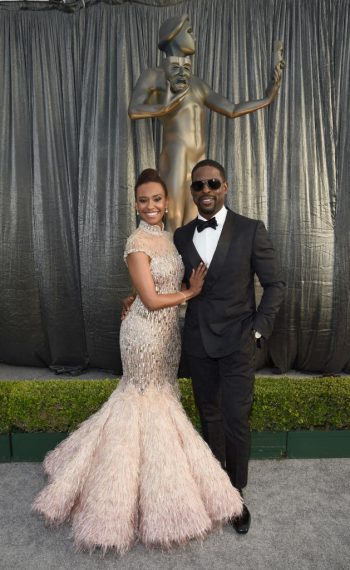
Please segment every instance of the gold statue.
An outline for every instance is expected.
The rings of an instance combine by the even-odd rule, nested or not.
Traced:
[[[274,99],[280,87],[283,67],[283,43],[276,42],[274,76],[264,98],[253,101],[236,104],[211,89],[207,83],[192,74],[192,65],[190,56],[195,52],[195,40],[187,14],[168,19],[160,26],[158,47],[166,53],[162,66],[144,71],[139,78],[133,92],[128,112],[131,119],[158,117],[163,125],[163,143],[159,163],[159,173],[167,185],[169,193],[169,208],[168,221],[172,231],[196,217],[196,209],[189,190],[192,167],[205,157],[205,107],[231,118],[235,118],[268,106]]]

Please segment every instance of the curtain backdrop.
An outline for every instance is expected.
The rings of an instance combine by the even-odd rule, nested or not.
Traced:
[[[129,121],[127,109],[132,90],[141,72],[162,62],[157,43],[159,25],[174,14],[189,13],[198,42],[193,71],[216,90],[236,102],[262,97],[272,74],[274,40],[284,41],[286,65],[281,90],[273,106],[234,121],[207,111],[207,155],[226,165],[229,184],[228,205],[239,213],[263,220],[269,228],[287,286],[287,294],[268,348],[260,352],[258,365],[271,364],[282,372],[292,368],[307,371],[350,372],[350,307],[349,303],[350,201],[350,1],[344,0],[210,0],[122,2],[85,2],[85,9],[80,1],[67,6],[17,3],[0,4],[0,214],[1,218],[0,333],[0,360],[10,364],[51,366],[55,370],[79,370],[87,365],[121,371],[118,337],[121,300],[130,288],[122,253],[126,238],[135,227],[133,184],[142,168],[156,165],[162,138],[157,120]]]

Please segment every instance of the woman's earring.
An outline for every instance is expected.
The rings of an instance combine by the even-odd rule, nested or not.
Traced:
[[[169,213],[168,212],[168,208],[166,206],[165,210],[165,214]]]
[[[136,210],[136,216],[139,216],[139,212],[140,211]]]

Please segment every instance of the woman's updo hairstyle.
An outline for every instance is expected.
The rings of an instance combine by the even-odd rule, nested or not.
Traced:
[[[167,187],[165,183],[159,175],[155,169],[149,168],[142,171],[138,177],[135,186],[135,198],[136,196],[138,187],[144,184],[155,182],[155,183],[159,183],[162,187],[164,191],[166,197],[168,197],[168,192]]]

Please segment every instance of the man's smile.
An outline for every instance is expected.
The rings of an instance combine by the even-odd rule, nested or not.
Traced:
[[[206,196],[201,198],[200,197],[199,202],[200,204],[206,206],[213,204],[216,200],[216,197]]]

